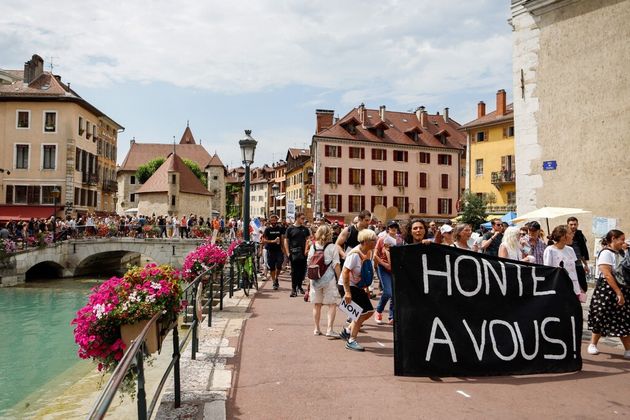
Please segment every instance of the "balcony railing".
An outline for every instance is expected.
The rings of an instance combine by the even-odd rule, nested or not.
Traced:
[[[105,192],[116,192],[117,190],[117,182],[113,180],[104,180],[102,184],[102,190]]]
[[[506,171],[497,171],[491,173],[491,183],[495,185],[500,185],[507,184],[515,182],[515,170],[510,171],[504,170]]]
[[[97,174],[91,174],[83,172],[82,175],[82,183],[90,185],[97,185],[99,181],[99,178]]]

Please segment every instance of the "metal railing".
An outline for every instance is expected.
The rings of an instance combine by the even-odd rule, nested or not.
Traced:
[[[195,360],[198,349],[198,333],[197,329],[202,318],[203,310],[208,306],[208,326],[211,326],[213,299],[212,286],[213,282],[209,278],[209,273],[216,271],[217,267],[213,265],[198,276],[182,291],[186,297],[191,292],[192,322],[188,331],[181,341],[180,341],[177,321],[172,327],[173,333],[173,353],[169,364],[159,383],[147,408],[144,372],[144,344],[146,336],[159,320],[162,313],[156,313],[126,351],[90,412],[88,416],[89,419],[100,419],[104,418],[115,395],[130,369],[136,368],[137,374],[137,419],[145,420],[151,417],[159,400],[159,397],[171,371],[174,371],[173,379],[174,383],[174,407],[179,408],[181,403],[180,360],[182,351],[191,335],[191,358]],[[204,305],[198,300],[204,293],[204,280],[208,280],[208,300]],[[223,295],[223,278],[221,274],[221,310]]]

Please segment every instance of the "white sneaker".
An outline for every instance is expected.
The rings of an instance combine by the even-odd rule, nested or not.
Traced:
[[[626,350],[624,353],[624,359],[630,359],[630,350]]]
[[[589,344],[587,351],[588,354],[595,355],[599,354],[599,351],[596,345],[594,344]],[[625,353],[630,353],[628,352],[627,352]]]

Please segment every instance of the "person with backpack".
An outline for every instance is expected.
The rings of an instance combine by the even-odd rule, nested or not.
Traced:
[[[341,338],[340,334],[334,331],[334,324],[339,296],[337,288],[337,280],[340,276],[341,272],[339,257],[336,246],[332,241],[332,236],[333,232],[331,227],[325,224],[320,226],[315,233],[315,241],[309,250],[308,259],[307,276],[310,282],[309,289],[309,300],[313,305],[314,335],[318,336],[322,334],[320,327],[320,321],[322,308],[324,304],[328,307],[327,315],[327,328],[325,336],[331,339],[336,339]]]
[[[311,234],[310,230],[304,225],[305,215],[301,212],[297,212],[295,218],[295,223],[287,228],[284,238],[284,247],[288,252],[288,256],[291,267],[292,291],[289,297],[296,297],[298,293],[305,295],[302,284],[306,273],[306,243]]]
[[[625,349],[623,358],[630,359],[630,285],[623,276],[620,252],[624,246],[625,236],[623,232],[613,228],[601,241],[603,248],[597,256],[597,266],[600,273],[590,304],[588,318],[588,329],[592,331],[592,337],[586,352],[592,355],[600,354],[597,345],[601,337],[619,337]]]
[[[355,351],[364,351],[364,348],[356,342],[356,338],[363,323],[372,316],[374,309],[368,295],[364,289],[371,284],[373,277],[373,263],[372,256],[377,240],[375,232],[369,229],[363,229],[358,234],[359,245],[347,252],[341,275],[338,281],[338,290],[347,305],[353,302],[360,307],[362,311],[358,318],[350,323],[348,327],[341,330],[340,336],[346,340],[346,348]]]

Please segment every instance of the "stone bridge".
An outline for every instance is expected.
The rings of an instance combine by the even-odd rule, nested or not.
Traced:
[[[28,250],[19,252],[4,261],[4,266],[0,268],[0,287],[14,285],[25,282],[28,277],[29,272],[37,272],[39,276],[52,277],[70,277],[94,274],[119,272],[124,271],[124,266],[129,262],[138,264],[150,261],[160,264],[169,264],[177,268],[181,267],[185,256],[203,242],[202,240],[189,239],[179,240],[157,239],[138,239],[126,238],[102,238],[69,240],[45,248]]]

